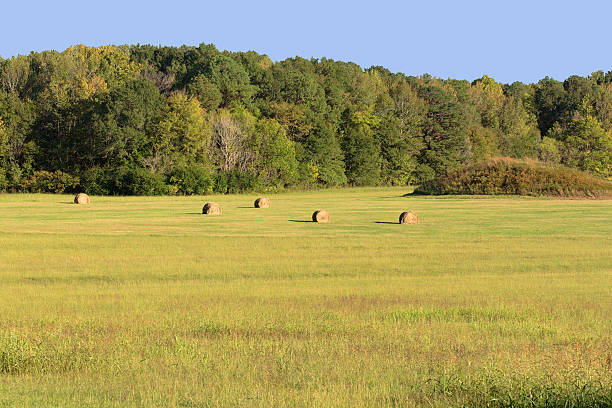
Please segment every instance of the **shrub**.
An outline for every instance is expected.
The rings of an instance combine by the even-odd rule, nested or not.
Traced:
[[[249,172],[232,171],[230,172],[221,172],[216,175],[214,183],[214,191],[218,193],[229,194],[250,191],[255,190],[259,185],[257,177]]]
[[[95,195],[109,195],[112,193],[108,187],[107,177],[107,173],[103,168],[95,167],[88,170],[82,175],[81,180],[81,190],[86,191],[90,194]]]
[[[135,168],[122,166],[117,168],[94,168],[87,171],[84,175],[81,185],[81,190],[86,191],[90,194],[99,195],[163,195],[168,193],[168,188],[162,175],[154,173],[144,168]]]
[[[555,163],[559,163],[561,160],[561,156],[559,148],[559,142],[553,138],[547,137],[543,137],[542,141],[538,147],[538,156],[540,160],[544,162]]]
[[[490,195],[504,194],[517,195],[551,196],[568,197],[593,197],[612,196],[612,183],[583,172],[558,165],[548,165],[533,161],[529,162],[506,158],[500,158],[483,163],[475,164],[445,175],[437,177],[431,181],[423,183],[414,193],[419,194],[428,194],[443,195],[447,194]]]
[[[120,168],[115,172],[111,173],[114,186],[113,190],[115,194],[126,195],[162,195],[167,194],[168,190],[163,176],[142,168]]]
[[[416,179],[422,183],[424,183],[432,181],[435,177],[435,173],[434,169],[433,169],[427,165],[423,164],[418,164],[415,171]]]
[[[75,192],[76,187],[79,185],[79,178],[60,171],[51,172],[45,171],[35,171],[31,177],[23,178],[17,186],[17,190],[24,192],[41,193],[54,193]]]
[[[213,189],[213,180],[211,175],[205,166],[199,165],[191,165],[187,166],[180,166],[174,169],[172,173],[168,176],[168,181],[176,194],[191,195],[195,194],[199,195],[211,193]]]
[[[6,176],[5,171],[2,169],[0,169],[0,192],[4,192],[7,189],[8,185],[8,180]]]
[[[5,169],[5,174],[7,186],[6,189],[11,192],[15,192],[19,191],[20,181],[21,183],[23,173],[22,169],[17,165],[13,163],[8,163],[8,165]]]

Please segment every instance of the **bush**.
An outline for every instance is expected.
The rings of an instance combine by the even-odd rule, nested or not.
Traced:
[[[5,175],[7,182],[7,190],[13,192],[17,192],[22,179],[23,171],[18,165],[10,162],[5,170]]]
[[[506,158],[492,160],[488,162],[472,165],[424,183],[415,190],[415,194],[432,194],[436,195],[455,194],[480,195],[495,195],[500,194],[546,196],[573,197],[595,197],[612,196],[612,183],[583,172],[558,165],[548,165],[538,162],[529,162]]]
[[[538,156],[541,161],[551,163],[559,163],[561,160],[561,156],[559,146],[559,142],[553,138],[547,137],[543,137],[542,141],[538,147]]]
[[[23,178],[17,186],[17,190],[22,192],[41,193],[54,193],[75,192],[77,187],[79,184],[79,178],[60,171],[51,172],[45,171],[35,171],[31,177]]]
[[[168,180],[170,187],[174,187],[173,193],[187,195],[199,195],[211,193],[213,189],[213,180],[211,175],[205,166],[199,165],[190,165],[188,166],[180,166],[174,169],[172,173],[169,175]]]
[[[165,178],[161,175],[152,172],[143,168],[123,167],[114,168],[92,168],[85,173],[81,185],[81,190],[94,195],[163,195],[168,193],[168,187],[165,183]]]
[[[429,166],[425,164],[419,164],[416,168],[415,172],[417,180],[422,183],[431,182],[435,177],[435,170],[433,169]]]
[[[125,172],[120,180],[121,181],[120,188],[122,195],[163,195],[168,193],[168,189],[163,176],[142,168],[134,168]]]
[[[8,180],[6,177],[5,171],[2,169],[0,169],[0,192],[4,192],[7,189],[8,185]]]
[[[259,187],[258,178],[250,172],[230,171],[232,172],[221,172],[216,175],[214,182],[214,192],[225,194],[239,193],[241,192],[252,191]]]
[[[108,187],[107,176],[106,172],[103,168],[95,167],[88,170],[82,175],[81,180],[81,190],[86,192],[92,195],[109,195],[112,193]]]

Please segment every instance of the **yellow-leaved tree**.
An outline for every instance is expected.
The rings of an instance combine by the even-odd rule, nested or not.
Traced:
[[[205,164],[208,143],[210,136],[210,130],[203,111],[198,100],[194,97],[189,97],[183,93],[177,91],[169,97],[162,113],[162,117],[158,125],[156,137],[153,148],[153,155],[148,164],[154,171],[165,172],[178,165]]]

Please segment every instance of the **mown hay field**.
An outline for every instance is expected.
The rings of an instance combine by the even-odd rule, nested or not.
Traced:
[[[609,406],[612,402],[612,201],[495,197],[405,197],[406,189],[371,188],[268,195],[273,205],[268,209],[252,208],[256,194],[197,197],[91,197],[91,205],[74,205],[72,196],[44,195],[0,195],[0,407],[213,407],[532,406]],[[398,214],[411,209],[419,215],[418,225],[397,225]],[[328,209],[332,221],[324,224],[309,222],[314,209]],[[211,200],[222,206],[222,215],[202,216],[202,205]]]

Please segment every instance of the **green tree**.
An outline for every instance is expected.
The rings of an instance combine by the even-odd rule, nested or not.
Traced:
[[[257,122],[255,128],[254,137],[251,144],[255,156],[256,170],[262,182],[266,185],[277,186],[281,187],[296,183],[298,176],[298,163],[296,157],[295,147],[293,142],[287,138],[285,129],[275,119],[264,119]]]
[[[499,147],[503,155],[517,158],[534,157],[537,155],[537,147],[540,142],[541,137],[537,126],[535,117],[528,112],[523,106],[522,102],[515,98],[507,98],[504,103],[501,111],[499,117],[501,133],[499,139]]]
[[[562,83],[551,78],[547,77],[537,83],[535,87],[535,92],[534,99],[538,117],[538,126],[542,134],[547,134],[555,122],[564,122],[567,118],[567,111],[568,103],[566,93]]]
[[[592,172],[601,176],[606,177],[612,174],[612,131],[605,131],[595,116],[588,98],[585,98],[574,118],[569,124],[562,134],[562,139],[564,148],[563,157],[563,163],[569,166]]]
[[[560,162],[561,160],[560,148],[559,147],[560,143],[553,138],[548,137],[544,137],[541,142],[538,146],[538,157],[541,161],[555,164]]]
[[[0,192],[5,190],[8,184],[6,173],[9,166],[10,155],[9,154],[10,149],[9,148],[8,134],[4,126],[4,123],[0,119]]]
[[[375,135],[380,146],[381,162],[381,179],[384,184],[399,185],[407,185],[415,181],[415,171],[418,163],[417,158],[418,153],[422,147],[422,136],[418,134],[402,134],[400,120],[393,116],[387,116],[381,120],[376,129]]]
[[[172,167],[179,165],[192,164],[198,162],[204,165],[210,133],[201,108],[197,99],[187,97],[184,93],[175,92],[169,98],[161,114],[161,118],[157,127],[156,138],[153,144],[153,154],[146,159],[148,167],[155,171],[167,173]]]
[[[303,142],[308,136],[315,125],[314,121],[312,119],[312,113],[309,109],[302,105],[290,104],[286,102],[272,102],[269,106],[270,115],[280,123],[287,129],[289,138],[294,141]]]
[[[143,68],[141,65],[130,59],[129,49],[115,46],[110,46],[90,47],[82,45],[78,45],[69,48],[62,53],[72,58],[73,62],[80,67],[81,75],[78,79],[87,81],[96,76],[102,77],[110,89],[114,87],[138,77]]]
[[[419,166],[417,170],[418,176],[421,181],[425,181],[437,174],[441,174],[460,167],[466,158],[467,142],[462,115],[457,101],[448,93],[436,85],[424,85],[419,90],[419,96],[428,104],[423,123],[424,146],[419,155]]]
[[[381,150],[377,139],[374,135],[374,130],[379,124],[379,119],[367,112],[360,112],[353,114],[347,127],[344,131],[342,142],[342,147],[345,158],[346,173],[349,184],[354,185],[378,185],[381,181]]]
[[[595,114],[597,118],[601,123],[603,128],[608,131],[612,129],[612,83],[606,83],[599,86],[594,90],[593,95]]]
[[[302,180],[308,184],[313,180],[325,186],[339,186],[347,184],[347,177],[345,173],[344,153],[336,136],[336,132],[325,123],[320,123],[313,129],[305,143],[305,148],[297,155],[299,160],[302,165]]]
[[[5,176],[10,184],[14,184],[18,183],[22,175],[31,175],[34,169],[34,165],[38,148],[35,142],[31,140],[32,129],[37,119],[36,114],[36,108],[33,102],[29,100],[23,100],[14,92],[8,94],[0,91],[0,119],[3,123],[6,153],[5,154]]]
[[[481,117],[482,127],[496,129],[500,127],[500,113],[505,100],[502,86],[492,78],[485,75],[483,77],[474,81],[470,89],[470,93],[472,97],[472,102],[476,107]]]
[[[146,159],[151,156],[154,137],[158,127],[164,105],[164,99],[157,88],[151,81],[144,79],[134,79],[114,89],[91,109],[81,123],[82,129],[81,134],[91,133],[80,142],[76,140],[78,148],[76,157],[82,160],[83,167],[124,165],[142,167],[146,164]]]
[[[207,110],[214,110],[218,108],[223,99],[223,95],[216,85],[214,84],[203,75],[197,75],[188,86],[188,90],[189,94],[195,96],[199,101],[202,107]]]

